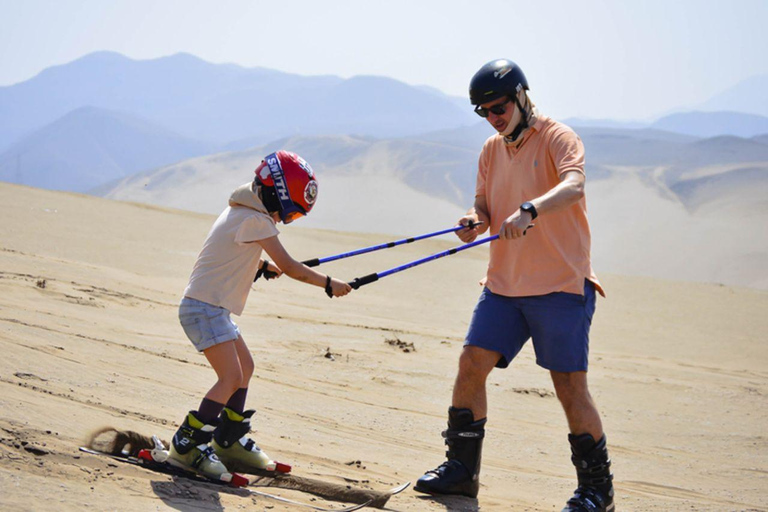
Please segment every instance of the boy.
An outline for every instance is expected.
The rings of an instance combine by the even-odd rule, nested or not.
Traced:
[[[244,465],[264,469],[271,461],[247,436],[254,410],[244,410],[249,381],[254,369],[253,360],[237,326],[230,318],[230,312],[239,316],[242,312],[255,274],[260,266],[278,276],[284,273],[294,279],[325,288],[327,295],[338,297],[348,294],[352,289],[348,284],[317,272],[293,259],[279,241],[276,223],[288,224],[309,213],[317,199],[317,183],[312,167],[298,155],[285,151],[278,151],[267,156],[255,171],[255,180],[238,188],[231,195],[228,206],[216,220],[198,257],[179,309],[179,318],[186,334],[197,350],[203,353],[217,374],[217,380],[204,397],[197,411],[190,411],[173,438],[168,462],[215,479],[228,472],[226,465]],[[261,259],[262,250],[266,251],[274,264]]]

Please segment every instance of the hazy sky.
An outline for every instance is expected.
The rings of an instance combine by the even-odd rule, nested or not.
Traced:
[[[345,77],[362,74],[387,76],[412,84],[430,85],[452,95],[466,96],[469,79],[484,62],[501,57],[511,58],[521,65],[529,80],[532,96],[544,112],[554,116],[626,119],[652,119],[674,108],[693,106],[750,76],[768,73],[768,0],[560,0],[516,1],[392,0],[387,1],[259,0],[0,0],[0,86],[24,81],[49,66],[65,63],[96,50],[112,50],[140,60],[186,51],[214,63],[230,62],[249,67],[260,66],[304,75],[329,74]]]

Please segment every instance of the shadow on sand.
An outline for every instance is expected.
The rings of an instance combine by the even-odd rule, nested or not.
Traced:
[[[453,512],[478,512],[479,510],[478,499],[460,496],[447,496],[425,495],[418,495],[419,498],[424,501],[430,501],[434,503],[439,504],[445,507],[446,511]]]

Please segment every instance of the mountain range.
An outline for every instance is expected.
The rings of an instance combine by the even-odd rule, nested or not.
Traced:
[[[474,114],[468,109],[461,109],[454,100],[434,89],[414,87],[386,77],[356,76],[348,79],[332,76],[302,76],[261,68],[245,68],[231,64],[212,64],[186,53],[150,60],[133,60],[114,52],[96,52],[67,64],[49,68],[27,81],[0,88],[0,150],[77,108],[90,106],[130,113],[188,137],[222,145],[245,139],[264,142],[292,134],[357,134],[389,137],[416,134],[445,126],[454,127],[474,121]]]
[[[97,52],[61,66],[50,67],[26,82],[0,88],[0,180],[61,190],[86,191],[137,172],[153,169],[196,156],[217,152],[245,150],[290,136],[339,135],[385,140],[409,137],[422,142],[430,141],[475,152],[487,135],[465,99],[448,96],[433,88],[412,86],[384,77],[358,76],[347,79],[331,76],[302,76],[261,68],[245,68],[230,64],[211,64],[186,53],[145,61],[133,60],[113,52]],[[768,117],[733,111],[712,112],[696,111],[671,114],[651,123],[574,119],[565,121],[584,134],[593,130],[598,164],[604,154],[615,153],[619,159],[655,163],[672,160],[662,139],[673,139],[673,135],[649,135],[651,129],[705,138],[728,135],[746,138],[768,133]],[[758,108],[767,97],[760,76],[736,87],[740,95],[723,92],[714,103],[723,107],[743,105],[745,96]],[[438,172],[425,167],[416,173],[405,172],[414,183]],[[654,152],[635,142],[638,137],[653,143]],[[453,198],[463,201],[460,193],[454,193]],[[457,161],[451,154],[442,160]],[[456,176],[455,168],[447,173]]]
[[[183,136],[145,120],[125,113],[94,107],[79,107],[41,129],[26,137],[0,156],[0,180],[58,190],[85,192],[99,185],[131,174],[213,151],[215,145]]]

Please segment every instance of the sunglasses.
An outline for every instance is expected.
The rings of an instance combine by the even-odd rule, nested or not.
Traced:
[[[506,111],[505,105],[509,103],[512,99],[508,96],[505,101],[487,108],[482,107],[478,105],[474,110],[480,117],[487,118],[491,112],[492,113],[498,116],[505,115]]]

